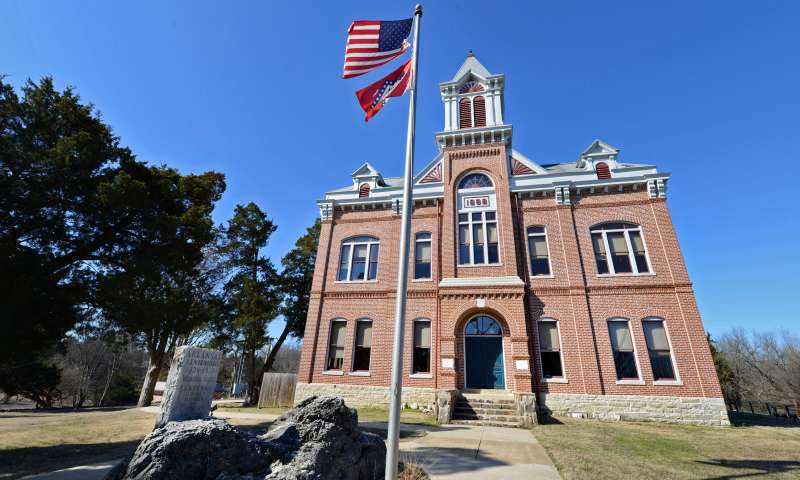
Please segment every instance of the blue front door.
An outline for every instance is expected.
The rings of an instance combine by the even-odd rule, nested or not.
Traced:
[[[499,389],[505,389],[502,341],[502,336],[465,336],[466,388]]]

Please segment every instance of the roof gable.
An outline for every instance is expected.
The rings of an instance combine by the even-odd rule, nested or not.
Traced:
[[[493,75],[477,60],[471,50],[468,54],[466,59],[457,72],[451,81],[456,83],[468,75],[474,75],[483,80],[485,80]]]

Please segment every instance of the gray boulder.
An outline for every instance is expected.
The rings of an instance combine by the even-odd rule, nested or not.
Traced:
[[[117,466],[105,480],[159,480],[163,479],[244,480],[372,480],[383,478],[386,450],[383,440],[379,436],[358,430],[357,412],[345,405],[343,399],[336,397],[310,397],[275,421],[267,432],[259,436],[244,432],[218,419],[195,420],[169,423],[155,430],[142,441],[129,461]]]

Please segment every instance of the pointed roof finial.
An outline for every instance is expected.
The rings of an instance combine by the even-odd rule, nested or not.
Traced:
[[[467,54],[467,57],[474,57],[474,54],[472,50],[470,49]]]

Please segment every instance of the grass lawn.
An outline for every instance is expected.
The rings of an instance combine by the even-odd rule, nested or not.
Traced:
[[[35,473],[44,472],[123,457],[132,452],[140,440],[153,429],[156,414],[133,409],[91,410],[77,412],[70,410],[38,412],[29,411],[0,413],[0,478],[14,478]],[[245,427],[265,427],[269,424],[260,419],[229,419],[230,423]]]
[[[684,479],[727,479],[731,478],[800,479],[800,428],[769,426],[747,426],[724,428],[670,425],[653,423],[607,422],[559,418],[549,423],[535,426],[532,430],[536,437],[546,449],[564,479],[654,479],[661,480]]]

